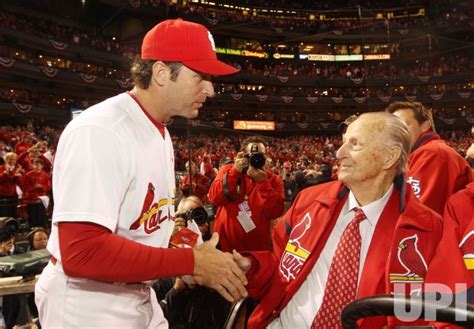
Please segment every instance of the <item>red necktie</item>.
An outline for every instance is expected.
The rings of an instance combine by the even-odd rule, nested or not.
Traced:
[[[340,315],[342,310],[346,305],[354,300],[356,296],[358,279],[361,244],[361,237],[359,229],[359,225],[362,220],[366,219],[364,212],[359,208],[354,208],[355,216],[346,228],[339,242],[331,264],[322,303],[319,310],[314,319],[311,327],[312,329],[329,328],[342,328],[340,320]]]

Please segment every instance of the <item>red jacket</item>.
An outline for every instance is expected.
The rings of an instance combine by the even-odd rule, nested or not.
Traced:
[[[33,170],[25,174],[22,187],[24,192],[23,199],[26,203],[37,201],[38,196],[44,196],[48,193],[51,188],[51,182],[48,174],[42,169],[38,174]]]
[[[32,161],[35,159],[30,158],[28,152],[23,152],[25,153],[20,154],[17,159],[17,163],[23,167],[26,172],[27,172],[33,169],[32,165]],[[51,172],[52,166],[52,164],[50,160],[43,155],[38,156],[43,160],[43,169],[47,172]]]
[[[0,197],[16,197],[17,195],[16,189],[16,185],[20,186],[22,177],[19,172],[18,174],[19,166],[15,166],[14,170],[7,172],[6,169],[6,164],[0,166]]]
[[[283,213],[284,207],[284,192],[283,183],[280,177],[270,172],[267,173],[267,179],[260,182],[253,181],[249,176],[240,173],[234,168],[233,164],[228,164],[221,168],[209,191],[209,196],[210,202],[218,208],[217,210],[214,231],[218,232],[220,237],[220,246],[223,251],[231,251],[235,248],[237,251],[250,250],[271,250],[271,220],[277,218]],[[247,197],[252,219],[255,224],[256,228],[247,233],[245,232],[237,218],[239,211],[239,206],[244,200],[245,195]],[[227,197],[224,192],[224,179],[227,181],[228,193]],[[239,186],[239,193],[237,193],[237,186]]]
[[[335,224],[348,195],[348,191],[341,182],[337,181],[308,188],[300,193],[292,206],[275,227],[273,235],[273,253],[265,252],[252,252],[253,264],[248,274],[249,282],[247,288],[250,296],[261,300],[249,319],[248,329],[263,328],[275,318],[288,303],[312,270]],[[427,267],[413,262],[404,267],[399,258],[399,246],[402,240],[410,238],[414,241],[414,249],[418,249],[426,264],[430,263],[442,233],[441,216],[421,204],[411,192],[404,193],[395,188],[377,224],[365,262],[358,289],[357,298],[393,292],[393,282],[396,280],[421,287],[418,282],[408,281],[410,271],[406,268],[421,268],[421,274],[416,278],[422,282]],[[382,328],[385,324],[394,325],[394,318],[378,317],[371,317],[358,321],[362,328]],[[400,211],[404,206],[404,212]]]
[[[209,178],[198,173],[197,172],[192,179],[193,186],[192,191],[193,195],[195,195],[200,198],[203,202],[207,202],[208,198],[207,195],[210,186],[210,182]],[[189,186],[190,180],[188,175],[184,176],[180,186],[184,196],[189,196]]]
[[[440,283],[446,285],[451,289],[447,292],[453,292],[456,283],[465,283],[467,288],[474,287],[474,183],[470,183],[467,188],[454,194],[449,198],[444,212],[443,235],[436,253],[436,256],[428,271],[427,281],[434,283]],[[448,267],[449,275],[445,272]]]
[[[413,190],[422,203],[439,213],[443,215],[445,205],[450,195],[463,188],[472,181],[471,175],[471,169],[467,161],[460,156],[457,152],[446,144],[436,133],[430,131],[422,134],[416,143],[408,159],[408,170],[406,174],[407,180],[412,186]]]

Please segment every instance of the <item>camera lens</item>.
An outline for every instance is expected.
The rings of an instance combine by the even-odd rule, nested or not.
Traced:
[[[200,225],[204,225],[207,221],[208,217],[207,212],[204,208],[200,207],[199,207],[197,208],[196,208],[191,211],[190,218],[196,222],[196,224]]]
[[[266,159],[263,153],[259,152],[255,153],[252,153],[250,156],[249,162],[251,166],[257,169],[261,169],[264,167],[266,160]]]

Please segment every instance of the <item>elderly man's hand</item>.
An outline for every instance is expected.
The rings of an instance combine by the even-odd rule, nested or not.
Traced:
[[[232,255],[224,253],[215,248],[219,240],[218,234],[214,233],[211,239],[193,249],[194,252],[195,264],[193,277],[197,283],[214,289],[220,293],[228,302],[233,302],[247,296],[247,292],[245,287],[247,280],[244,273],[234,261]]]
[[[241,254],[234,249],[233,252],[233,258],[240,268],[245,273],[247,273],[250,268],[251,268],[252,262],[250,258],[242,256]]]

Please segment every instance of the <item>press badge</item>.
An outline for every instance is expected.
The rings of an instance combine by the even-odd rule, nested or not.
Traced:
[[[239,205],[239,210],[240,210],[237,216],[237,218],[242,227],[245,231],[247,233],[251,231],[256,228],[256,226],[252,219],[251,214],[251,213],[247,200],[245,200],[240,204]]]

